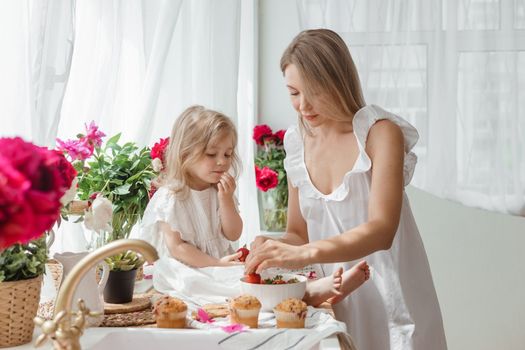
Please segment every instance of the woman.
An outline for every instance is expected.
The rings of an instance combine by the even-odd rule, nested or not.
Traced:
[[[401,349],[447,349],[440,311],[425,251],[404,190],[411,179],[416,164],[416,156],[410,152],[419,137],[415,128],[399,117],[373,105],[366,107],[355,66],[345,43],[335,32],[324,29],[302,31],[290,44],[281,58],[281,66],[294,110],[298,112],[299,126],[290,128],[285,137],[286,160],[285,165],[289,180],[288,222],[286,234],[279,241],[257,236],[246,262],[246,272],[259,272],[270,267],[299,268],[309,264],[320,263],[326,276],[341,266],[347,271],[360,259],[365,258],[371,268],[371,280],[334,305],[337,318],[345,322],[359,350]]]

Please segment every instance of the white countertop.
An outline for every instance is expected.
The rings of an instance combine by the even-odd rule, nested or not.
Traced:
[[[115,338],[117,336],[129,338],[133,334],[138,332],[145,333],[144,340],[148,342],[150,346],[144,346],[136,341],[128,342],[125,348],[130,350],[135,349],[143,349],[150,348],[159,349],[151,343],[153,333],[162,333],[163,337],[169,334],[170,340],[170,346],[172,350],[175,343],[180,348],[182,341],[187,341],[193,332],[197,333],[202,342],[205,343],[203,336],[207,336],[204,331],[198,330],[160,330],[153,328],[125,328],[103,327],[92,328],[87,329],[85,333],[81,338],[81,345],[83,349],[98,348],[111,348],[116,349],[115,344],[112,344],[111,338],[106,339],[108,343],[103,346],[101,340],[105,337],[111,337]],[[324,339],[316,346],[311,349],[332,350],[340,349],[339,342],[336,335]],[[7,348],[5,349],[29,350],[34,348],[34,341],[40,333],[40,329],[36,327],[32,342],[20,346]],[[49,341],[38,349],[52,349],[52,343]],[[183,347],[187,349],[195,348],[202,349],[202,347]],[[208,337],[213,338],[212,333]],[[213,339],[208,340],[213,342]],[[136,346],[131,345],[136,343]],[[212,348],[206,347],[211,350]]]

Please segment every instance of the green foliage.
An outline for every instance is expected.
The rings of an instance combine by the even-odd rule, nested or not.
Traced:
[[[74,164],[78,172],[79,181],[77,194],[80,200],[88,200],[92,194],[99,192],[113,203],[113,218],[112,222],[113,232],[107,235],[107,242],[128,237],[132,228],[142,216],[149,200],[148,194],[151,181],[156,175],[152,168],[149,147],[140,148],[135,143],[129,142],[122,145],[118,144],[121,134],[117,134],[105,142],[105,147],[96,147],[93,155],[86,164],[79,162]]]
[[[45,235],[42,237],[25,244],[15,244],[7,248],[0,253],[0,282],[5,281],[15,281],[29,279],[36,277],[44,273],[45,269],[45,264],[47,260],[47,248],[45,239]]]
[[[127,251],[127,252],[119,254],[109,258],[106,258],[105,261],[109,266],[112,271],[129,271],[138,268],[144,264],[144,260],[141,256],[136,253],[132,251]]]

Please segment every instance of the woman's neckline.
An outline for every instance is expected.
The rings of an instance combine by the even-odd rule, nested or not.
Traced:
[[[348,175],[352,173],[356,168],[358,162],[362,151],[360,146],[359,141],[355,133],[355,127],[354,122],[358,112],[365,108],[367,107],[365,106],[355,113],[352,122],[352,137],[354,137],[359,151],[357,156],[351,168],[343,175],[341,183],[334,188],[331,192],[325,193],[318,189],[316,185],[313,182],[305,160],[305,135],[301,132],[302,141],[302,145],[301,160],[305,170],[307,179],[309,184],[313,189],[316,192],[323,198],[328,198],[332,196],[340,190],[345,184],[346,179]]]

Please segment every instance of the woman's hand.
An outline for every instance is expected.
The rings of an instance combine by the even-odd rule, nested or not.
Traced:
[[[269,240],[273,240],[275,239],[265,236],[256,236],[256,237],[254,240],[250,245],[250,250],[253,250],[259,247],[265,242]]]
[[[252,249],[245,262],[245,273],[259,273],[264,270],[271,267],[279,267],[291,269],[301,268],[309,264],[313,253],[312,249],[307,245],[298,246],[290,245],[276,240],[268,239],[261,244]]]
[[[217,183],[219,201],[228,198],[232,198],[236,188],[236,185],[235,180],[233,176],[226,172],[221,176],[221,177],[218,184]]]
[[[236,253],[229,255],[227,255],[219,259],[219,266],[227,266],[238,265],[242,265],[243,263],[239,261],[239,259],[242,255],[242,252],[236,252]]]

